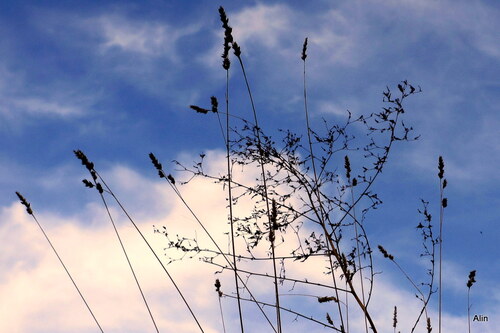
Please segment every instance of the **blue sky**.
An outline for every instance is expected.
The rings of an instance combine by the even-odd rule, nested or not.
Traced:
[[[422,137],[416,142],[397,145],[376,187],[385,205],[369,214],[366,226],[376,244],[385,244],[417,278],[425,269],[419,266],[417,224],[420,197],[430,201],[433,214],[437,218],[438,186],[437,159],[440,154],[445,158],[449,205],[445,214],[445,272],[444,305],[449,333],[465,324],[467,275],[476,268],[478,282],[473,288],[473,312],[489,316],[489,323],[473,323],[476,331],[493,332],[494,322],[500,320],[500,289],[497,284],[500,268],[496,247],[499,236],[500,178],[499,111],[500,9],[496,1],[384,1],[259,1],[140,1],[63,1],[5,1],[0,4],[0,238],[4,247],[0,257],[0,290],[2,310],[9,308],[9,319],[0,321],[0,332],[95,332],[94,325],[69,284],[62,292],[55,287],[68,282],[34,223],[25,215],[13,192],[19,191],[27,197],[74,270],[79,271],[109,328],[104,331],[138,332],[150,323],[139,315],[133,316],[121,306],[126,298],[138,304],[135,294],[125,295],[133,286],[119,280],[114,261],[119,255],[109,225],[96,193],[85,190],[80,182],[86,173],[71,152],[81,148],[95,163],[161,252],[163,238],[153,234],[152,225],[171,224],[178,220],[192,220],[163,182],[156,178],[147,154],[154,151],[171,173],[175,173],[171,159],[192,160],[201,152],[210,152],[207,159],[214,171],[223,166],[223,147],[216,119],[193,114],[188,107],[191,103],[208,107],[210,95],[224,100],[225,74],[220,64],[223,34],[217,11],[219,4],[226,8],[236,41],[241,45],[263,129],[278,136],[277,128],[290,128],[304,135],[301,50],[304,38],[309,36],[308,73],[309,105],[313,127],[321,125],[322,118],[341,123],[349,109],[355,116],[378,111],[382,106],[382,91],[406,79],[423,90],[408,101],[406,119]],[[179,331],[191,332],[194,328],[181,307],[174,313],[154,295],[177,297],[155,285],[161,273],[145,262],[143,273],[165,330],[175,322]],[[195,301],[209,331],[220,331],[212,285],[214,267],[194,268],[194,264],[173,268],[183,282],[193,279],[196,271],[209,274],[207,288],[198,287],[196,295],[211,295],[211,301]],[[383,260],[376,261],[383,273],[379,288],[403,306],[410,290],[401,276]],[[251,115],[240,72],[231,71],[231,98],[239,115]],[[184,190],[201,212],[207,210],[198,193],[212,193],[213,185],[201,182]],[[131,243],[141,261],[148,255],[130,232]],[[222,205],[206,216],[207,221],[215,221],[226,214]],[[195,226],[180,223],[185,233],[192,233]],[[124,232],[130,231],[122,217]]]

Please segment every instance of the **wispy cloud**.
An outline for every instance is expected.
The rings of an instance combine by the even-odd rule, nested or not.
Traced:
[[[407,10],[412,12],[413,20],[418,19],[421,23],[421,30],[433,30],[439,35],[446,36],[451,43],[470,45],[474,47],[488,55],[498,59],[500,55],[500,47],[497,41],[498,39],[495,32],[500,28],[499,22],[497,18],[500,13],[498,7],[492,6],[486,2],[454,1],[440,1],[438,2],[427,0],[418,1],[412,0],[406,1],[389,1],[382,5],[376,2],[372,2],[372,7],[378,7],[381,12],[385,11],[386,15],[393,15],[396,11]],[[410,18],[406,14],[405,18]]]
[[[248,45],[252,42],[261,44],[279,51],[282,44],[282,38],[294,32],[293,26],[294,12],[286,5],[279,4],[271,5],[258,4],[258,5],[245,8],[230,17],[231,23],[235,28],[233,33],[237,41],[243,45]]]
[[[6,60],[0,63],[0,115],[2,115],[10,122],[18,125],[21,119],[20,115],[29,116],[67,118],[83,116],[89,113],[97,97],[93,94],[86,94],[81,92],[74,86],[63,89],[60,82],[51,82],[42,87],[33,85],[29,81],[29,74],[21,71],[15,72],[7,69]]]
[[[106,52],[112,52],[116,50],[124,52],[138,53],[146,56],[165,57],[175,60],[177,55],[176,46],[177,41],[184,36],[197,32],[201,27],[194,25],[183,27],[175,27],[163,22],[152,22],[145,20],[128,18],[123,15],[116,15],[104,15],[87,19],[85,24],[87,28],[101,35],[102,39],[101,46]]]
[[[22,98],[24,99],[13,100],[12,103],[13,107],[18,110],[27,112],[27,113],[44,115],[45,114],[53,114],[59,116],[63,116],[78,115],[83,113],[84,111],[75,104],[68,104],[64,105],[57,101],[51,101],[45,100],[38,98]]]

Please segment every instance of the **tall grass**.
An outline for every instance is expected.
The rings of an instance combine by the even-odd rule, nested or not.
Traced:
[[[239,332],[247,330],[250,318],[242,304],[251,303],[258,309],[259,317],[269,330],[277,333],[286,332],[293,323],[286,323],[284,314],[290,314],[318,327],[345,333],[352,331],[354,314],[361,314],[365,332],[379,332],[370,305],[374,290],[375,270],[370,239],[365,227],[367,213],[382,203],[373,187],[380,176],[395,146],[418,139],[412,128],[403,122],[406,99],[422,91],[404,80],[394,89],[386,88],[383,93],[384,106],[381,111],[355,118],[348,112],[344,124],[331,124],[325,120],[323,129],[315,129],[312,125],[308,96],[306,63],[308,48],[308,37],[304,41],[300,57],[303,62],[303,101],[306,144],[302,144],[302,135],[288,130],[281,130],[283,137],[277,144],[260,123],[241,47],[234,39],[225,10],[220,6],[219,13],[224,31],[222,66],[225,73],[225,104],[223,112],[215,96],[210,97],[211,109],[193,105],[189,107],[201,116],[217,115],[225,150],[226,175],[209,174],[202,168],[204,153],[199,163],[189,167],[176,162],[183,172],[191,176],[189,181],[198,177],[210,179],[226,188],[230,246],[225,252],[207,226],[184,197],[173,175],[165,172],[163,166],[152,152],[149,157],[160,178],[166,181],[170,188],[209,238],[210,244],[183,246],[167,245],[167,250],[213,254],[203,262],[222,272],[231,272],[234,287],[222,286],[218,278],[214,283],[223,331],[233,331],[224,315],[224,304],[234,299],[237,305]],[[419,284],[384,246],[377,245],[381,255],[393,263],[414,290],[421,304],[411,331],[424,326],[429,333],[432,329],[429,311],[431,297],[435,292],[436,247],[439,247],[438,267],[438,331],[442,326],[442,278],[444,210],[449,203],[443,194],[448,182],[444,177],[444,160],[438,157],[439,197],[439,234],[435,235],[428,207],[429,202],[422,200],[423,208],[419,211],[423,217],[417,228],[422,238],[422,257],[427,258],[430,265],[427,282]],[[109,197],[120,207],[159,263],[200,331],[204,332],[202,323],[178,285],[129,213],[83,152],[75,149],[75,154],[92,178],[83,180],[84,185],[98,192],[156,331],[160,331],[153,316],[108,206]],[[232,109],[242,109],[242,102],[230,100],[231,49],[238,62],[247,93],[251,111],[248,117],[234,115]],[[316,271],[331,276],[331,282],[286,275],[286,266],[307,264],[312,260],[320,260],[325,266]],[[21,202],[33,217],[61,263],[100,330],[104,332],[78,287],[36,218],[27,200],[16,192]],[[259,175],[255,183],[245,183],[233,177],[233,165],[259,168]],[[300,297],[317,300],[318,304],[326,303],[329,308],[320,315],[305,307],[296,307],[287,299]],[[272,290],[273,301],[267,301],[250,287],[249,279],[258,279]],[[241,198],[252,202],[253,210],[237,216],[234,207]],[[268,262],[271,273],[243,267],[241,263]],[[472,271],[468,283],[468,313],[470,333],[470,288],[476,280]],[[365,137],[357,138],[352,134],[354,126],[365,128]],[[400,319],[395,305],[392,326],[395,333]],[[309,292],[293,292],[294,286],[305,286]],[[276,319],[271,320],[267,308],[272,308]],[[237,245],[245,243],[246,250],[242,252]],[[211,260],[217,257],[222,261]]]

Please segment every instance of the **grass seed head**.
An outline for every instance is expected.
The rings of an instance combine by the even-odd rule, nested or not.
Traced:
[[[156,169],[160,171],[161,169],[162,171],[162,166],[161,164],[153,153],[150,153],[149,156],[152,162]]]
[[[438,176],[441,180],[444,176],[444,161],[442,156],[439,156],[438,163],[438,169],[439,171]]]
[[[220,19],[222,23],[222,27],[224,28],[224,47],[222,56],[223,60],[223,68],[227,71],[230,67],[230,62],[228,57],[229,55],[229,51],[234,40],[232,34],[232,29],[229,25],[229,20],[227,16],[223,7],[221,6],[219,9]]]
[[[232,45],[232,47],[234,51],[235,56],[239,58],[241,55],[241,49],[239,45],[235,42],[233,42]]]
[[[194,110],[199,113],[206,114],[211,110],[208,110],[195,105],[190,105],[190,108]]]
[[[31,208],[30,204],[19,192],[15,192],[19,199],[20,199],[22,206],[23,204],[26,208],[26,210],[29,215],[33,215],[33,212]]]
[[[86,179],[83,179],[82,182],[84,183],[85,187],[92,188],[94,187],[94,184],[90,181]]]
[[[394,306],[393,322],[393,328],[396,328],[397,326],[397,308],[398,307]]]
[[[323,297],[318,297],[318,302],[321,303],[329,302],[333,301],[334,302],[338,302],[338,299],[336,297],[332,296],[325,296]]]
[[[75,150],[73,151],[75,155],[88,170],[91,171],[94,169],[94,164],[88,160],[87,156],[80,150]]]
[[[378,247],[381,253],[383,254],[384,258],[387,258],[391,260],[394,260],[394,256],[388,253],[383,246],[379,245],[378,246]]]
[[[216,289],[216,293],[217,292],[219,297],[222,297],[223,294],[221,290],[220,291],[221,285],[219,278],[218,280],[217,278],[214,285]]]
[[[304,41],[302,52],[301,58],[304,62],[306,60],[307,56],[306,52],[307,50],[308,38],[306,37]]]
[[[445,208],[446,208],[448,204],[448,200],[447,198],[443,198],[442,203],[442,207]]]
[[[326,318],[327,322],[331,325],[333,325],[333,321],[330,316],[329,313],[326,313]]]
[[[351,171],[350,162],[348,156],[346,155],[344,159],[344,166],[346,170],[346,176],[349,180],[350,179],[350,175]]]
[[[216,97],[214,96],[212,96],[211,99],[211,103],[212,111],[213,113],[217,113],[218,111],[218,101]]]
[[[470,289],[475,282],[476,282],[475,278],[476,270],[474,270],[469,273],[469,278],[467,283],[467,287]]]

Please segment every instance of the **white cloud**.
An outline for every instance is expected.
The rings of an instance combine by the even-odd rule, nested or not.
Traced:
[[[257,41],[270,48],[279,49],[280,40],[283,36],[292,32],[293,13],[289,7],[285,5],[269,5],[259,4],[253,7],[248,7],[233,15],[230,15],[230,23],[233,27],[233,34],[237,42],[244,46],[250,40]]]
[[[0,322],[0,331],[13,332],[64,332],[71,331],[94,332],[96,327],[39,230],[20,204],[16,203],[0,211],[0,240],[4,249],[0,254],[0,306],[6,319]],[[37,216],[72,273],[106,332],[132,332],[153,329],[123,258],[105,211],[97,201],[87,206],[86,213],[68,218],[54,212],[39,212]],[[115,166],[103,172],[108,183],[122,200],[164,262],[163,250],[166,240],[162,235],[152,233],[152,225],[166,226],[172,238],[177,234],[188,237],[196,237],[200,243],[213,248],[190,214],[170,190],[168,184],[160,180],[153,181],[124,166]],[[192,332],[197,330],[186,309],[143,242],[117,207],[113,205],[112,212],[161,331]],[[215,267],[200,263],[195,258],[173,263],[167,267],[186,296],[207,332],[221,332],[217,300],[213,285]],[[224,191],[207,179],[198,179],[180,188],[185,199],[224,248],[227,243],[227,211]],[[400,328],[406,328],[414,318],[418,303],[411,292],[401,290],[392,282],[392,276],[385,273],[383,278],[378,277],[375,287],[376,292],[372,304],[373,314],[382,331],[391,330],[393,305],[398,305]],[[303,264],[291,263],[287,268],[287,276],[329,282],[331,277],[321,273],[326,265],[323,259],[312,259]],[[312,297],[282,297],[283,306],[291,307],[307,305],[317,318],[323,318],[325,310],[332,313],[331,304],[321,305]],[[273,303],[272,282],[253,277],[248,280],[258,298]],[[208,152],[206,158],[206,171],[224,174],[225,163],[222,152]],[[266,330],[262,319],[252,304],[244,305],[249,330]],[[229,331],[237,326],[235,302],[224,297],[223,305]],[[287,331],[300,333],[309,327],[306,321],[292,322],[293,317],[284,314]],[[453,332],[464,323],[464,317],[454,317],[445,313],[445,332]],[[270,262],[240,262],[241,267],[249,266],[263,273],[271,271]],[[227,272],[216,276],[222,279],[223,291],[232,293],[232,276]],[[363,329],[359,311],[350,312],[352,330],[359,331]],[[242,181],[251,183],[260,170],[256,169],[235,174]],[[291,293],[314,294],[318,289],[297,284]],[[241,214],[251,207],[251,202],[241,201],[236,207]],[[256,250],[258,256],[266,256],[267,244]],[[483,332],[494,332],[493,325],[484,324]],[[277,248],[282,254],[288,251],[285,244]],[[281,287],[281,292],[287,293],[291,285]],[[274,321],[273,313],[268,307],[270,319]],[[186,155],[180,159],[193,160]],[[245,246],[240,243],[240,254]],[[292,233],[284,237],[296,237]],[[332,292],[323,290],[326,295]]]
[[[186,27],[174,27],[162,22],[151,22],[140,20],[132,20],[120,15],[104,15],[99,17],[89,19],[86,24],[87,28],[98,32],[102,36],[103,40],[101,45],[104,50],[109,51],[116,49],[126,52],[136,53],[148,56],[166,56],[174,60],[176,56],[175,45],[179,38],[194,33],[199,30],[199,26],[195,25],[191,25]]]
[[[312,109],[318,113],[323,114],[327,114],[341,117],[346,118],[348,114],[348,110],[352,112],[356,115],[357,111],[358,111],[356,107],[359,103],[353,100],[351,101],[344,101],[340,103],[336,103],[332,101],[323,100],[313,104],[315,104]],[[349,108],[345,107],[349,104]]]
[[[28,77],[25,73],[19,72],[12,72],[0,64],[0,113],[4,116],[12,123],[21,121],[20,114],[42,116],[71,117],[80,116],[88,112],[95,100],[94,96],[77,92],[76,87],[66,87],[66,89],[60,89],[59,84],[55,83],[52,88],[44,92],[34,91],[28,87]]]
[[[419,19],[421,30],[433,29],[436,34],[444,35],[455,43],[466,43],[472,45],[482,52],[496,58],[500,57],[500,47],[498,42],[498,38],[495,33],[499,29],[498,16],[499,12],[497,8],[481,1],[456,1],[409,0],[405,1],[388,1],[382,5],[374,0],[371,5],[387,15],[404,12],[401,17],[408,19]],[[411,12],[411,16],[407,15]]]
[[[39,114],[52,114],[60,116],[65,116],[82,114],[83,110],[76,105],[62,104],[58,101],[54,101],[46,100],[39,98],[23,98],[12,101],[13,106],[19,109],[23,110],[28,113]]]

